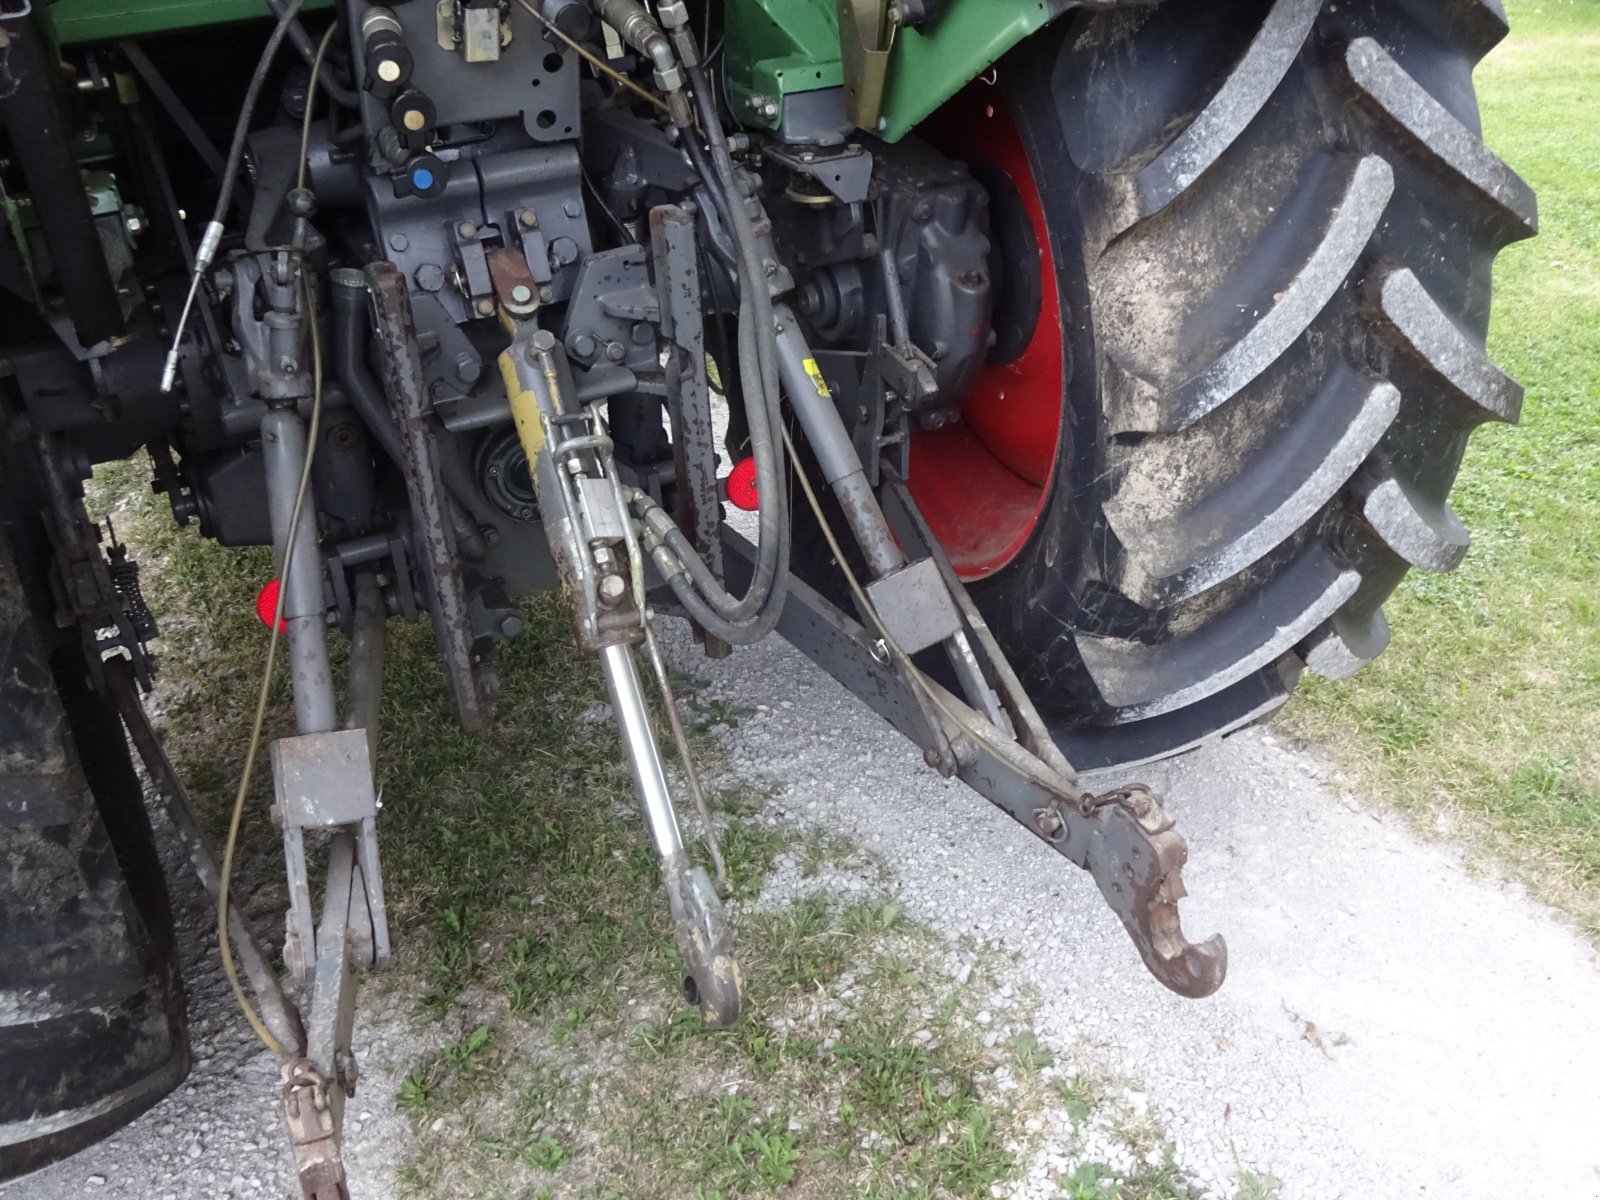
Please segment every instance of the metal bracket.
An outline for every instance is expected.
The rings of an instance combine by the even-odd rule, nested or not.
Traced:
[[[465,586],[449,523],[438,450],[435,442],[405,277],[392,262],[375,262],[365,269],[375,302],[379,346],[382,352],[385,390],[400,417],[406,483],[418,530],[419,565],[428,595],[428,606],[459,721],[469,732],[481,729],[489,722],[492,690],[488,663],[474,660]]]
[[[304,1200],[350,1200],[339,1144],[339,1128],[333,1112],[332,1098],[337,1091],[310,1060],[301,1058],[287,1062],[283,1065],[280,1101],[290,1135],[291,1151]]]
[[[930,559],[921,559],[867,584],[866,590],[888,633],[907,654],[914,654],[945,641],[962,630],[962,620],[936,564]]]
[[[874,132],[878,129],[890,53],[899,23],[897,7],[884,0],[837,0],[837,12],[847,111],[850,119],[857,127]]]
[[[276,801],[275,816],[281,824],[290,886],[284,959],[286,967],[304,983],[314,982],[322,949],[314,929],[304,841],[304,830],[349,826],[360,863],[365,902],[372,914],[370,962],[381,966],[389,960],[390,948],[377,847],[376,803],[367,730],[360,728],[282,738],[272,743],[271,754]]]
[[[843,204],[861,203],[868,199],[875,158],[859,144],[852,143],[846,146],[826,150],[788,145],[780,142],[770,142],[762,146],[764,156],[800,175],[816,180],[827,193]]]
[[[1015,739],[933,679],[912,683],[872,633],[799,579],[790,579],[789,598],[777,632],[924,750],[930,765],[949,766],[940,741],[955,745],[954,773],[975,790],[1093,876],[1109,906],[1117,914],[1150,972],[1173,992],[1198,999],[1219,988],[1226,974],[1226,945],[1219,935],[1197,945],[1184,938],[1176,903],[1185,893],[1180,873],[1188,851],[1153,795],[1146,801],[1101,803],[1075,786],[1073,773],[1028,703],[1017,704],[1021,689],[963,591],[955,593],[971,635],[985,651],[989,672],[1018,732]],[[736,586],[749,577],[755,548],[726,527],[723,536],[729,571]]]
[[[716,532],[723,518],[717,489],[717,460],[706,361],[694,220],[677,206],[663,205],[650,210],[652,263],[659,309],[661,335],[667,349],[665,376],[668,412],[671,423],[675,488],[673,510],[677,522],[718,580],[722,577],[721,545]],[[720,658],[731,654],[731,647],[697,628],[696,633],[709,657]]]

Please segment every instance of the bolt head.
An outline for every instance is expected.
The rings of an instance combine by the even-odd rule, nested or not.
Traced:
[[[442,267],[435,263],[424,263],[419,266],[414,273],[414,279],[420,289],[431,293],[440,291],[444,285],[446,276]]]
[[[534,228],[538,226],[538,217],[536,212],[531,209],[525,209],[520,212],[519,217],[519,223],[525,228]]]
[[[485,298],[477,301],[475,306],[476,310],[480,315],[485,316],[493,315],[495,306],[491,299]]]
[[[610,574],[602,577],[599,584],[599,593],[602,600],[611,603],[617,603],[626,593],[627,585],[620,575]]]
[[[459,223],[457,229],[458,235],[464,239],[471,239],[476,237],[478,231],[474,223],[468,221]]]

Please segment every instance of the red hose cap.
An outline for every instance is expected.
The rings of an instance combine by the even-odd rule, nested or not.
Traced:
[[[755,511],[759,506],[756,466],[754,459],[747,457],[736,464],[732,469],[726,481],[727,499],[736,507],[745,511]]]
[[[273,618],[277,610],[280,585],[277,578],[272,578],[261,588],[256,601],[256,613],[263,625],[271,629]],[[281,618],[278,623],[279,633],[286,632],[287,624]]]

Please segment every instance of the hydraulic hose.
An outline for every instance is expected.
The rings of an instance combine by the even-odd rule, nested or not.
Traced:
[[[635,0],[590,0],[599,15],[654,66],[657,86],[666,93],[673,122],[683,132],[687,154],[705,184],[711,203],[735,242],[734,271],[739,292],[738,369],[760,496],[756,563],[748,590],[738,599],[727,592],[686,539],[652,535],[652,552],[685,608],[708,631],[731,644],[752,644],[774,630],[787,598],[792,533],[788,519],[784,459],[776,434],[781,427],[781,384],[775,345],[775,330],[766,270],[712,92],[700,67],[691,32],[675,27],[678,53],[649,12]],[[709,143],[711,158],[709,169],[695,137],[692,112],[683,94],[686,77]]]
[[[398,466],[405,462],[400,436],[387,402],[365,363],[365,350],[368,334],[368,294],[363,273],[356,268],[342,268],[332,271],[330,291],[333,303],[334,323],[334,375],[386,455]]]
[[[731,607],[724,606],[722,589],[706,593],[707,600],[730,623],[751,622],[759,627],[762,637],[774,627],[786,600],[792,534],[787,513],[783,458],[775,433],[781,421],[780,383],[773,332],[772,303],[754,229],[742,200],[732,159],[708,83],[698,66],[687,68],[690,86],[710,147],[714,175],[706,179],[707,187],[721,192],[720,216],[727,217],[737,252],[740,297],[738,365],[748,419],[752,456],[756,463],[758,492],[763,498],[758,517],[758,555],[750,586],[743,599]]]

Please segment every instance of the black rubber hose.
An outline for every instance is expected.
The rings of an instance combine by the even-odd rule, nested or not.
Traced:
[[[220,230],[225,222],[230,201],[240,170],[250,125],[267,75],[279,49],[305,0],[290,0],[279,11],[278,19],[259,57],[249,82],[234,129],[216,204],[212,213],[211,227]]]
[[[739,367],[761,504],[759,512],[758,554],[750,586],[743,599],[729,608],[724,602],[732,597],[718,589],[705,597],[730,623],[749,623],[762,636],[775,627],[786,601],[792,531],[787,516],[783,458],[774,433],[782,416],[771,301],[764,268],[760,261],[754,229],[741,201],[738,182],[717,109],[702,71],[689,67],[689,80],[710,145],[714,174],[706,179],[707,187],[721,190],[722,211],[728,218],[738,254],[740,294]]]
[[[318,86],[329,96],[330,100],[348,109],[359,109],[360,101],[359,96],[341,87],[327,70],[318,73]],[[314,62],[316,54],[316,42],[297,20],[290,22],[289,37],[297,52],[309,67]],[[285,0],[267,0],[268,5],[276,16],[283,17],[286,6]]]
[[[24,176],[52,263],[55,281],[65,300],[80,343],[87,348],[124,330],[122,311],[78,165],[71,151],[71,133],[54,88],[55,60],[37,26],[42,10],[29,17],[4,23],[9,45],[0,58],[0,116],[7,128],[13,154]]]
[[[358,287],[344,281],[339,270],[333,273],[330,290],[333,303],[334,325],[334,374],[356,410],[388,457],[398,466],[405,462],[399,431],[380,387],[367,367],[365,356],[368,334],[368,296],[364,276],[358,270],[348,269],[360,282]]]

